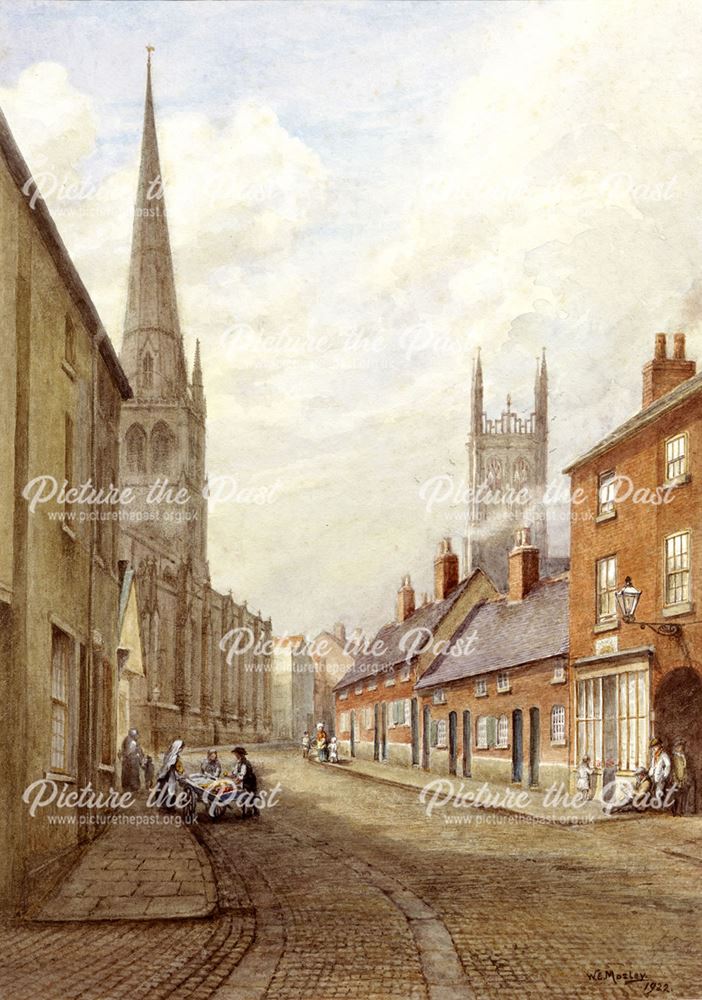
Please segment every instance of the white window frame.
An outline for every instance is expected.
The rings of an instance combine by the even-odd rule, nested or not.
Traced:
[[[498,717],[497,725],[496,748],[505,749],[509,747],[509,720],[508,715],[504,714]]]
[[[339,692],[339,693],[338,697],[340,701],[344,701],[348,699],[349,695],[349,690],[350,689],[346,688]]]
[[[51,629],[51,726],[50,769],[51,773],[71,775],[74,769],[74,705],[76,641],[72,636],[53,623]]]
[[[503,693],[511,691],[511,685],[509,675],[507,671],[501,671],[497,673],[496,682],[496,688],[498,692]]]
[[[604,763],[604,727],[608,719],[616,725],[617,769],[633,772],[636,766],[649,766],[649,709],[650,701],[648,668],[638,668],[582,677],[577,680],[575,706],[576,715],[575,730],[576,760],[580,761],[583,756],[589,756],[596,767]],[[614,691],[614,703],[610,704],[608,712],[605,703],[605,681],[614,678],[607,686]]]
[[[356,684],[355,689],[355,694],[360,696],[363,692],[363,682],[361,682]]]
[[[686,431],[672,436],[665,441],[665,481],[669,483],[676,482],[687,475],[689,467],[688,435]]]
[[[551,682],[553,684],[561,684],[565,683],[567,679],[566,674],[566,670],[565,665],[555,665],[554,670]]]
[[[399,676],[399,680],[403,682],[410,679],[410,665],[405,665],[400,672]]]
[[[691,541],[691,533],[689,529],[666,536],[664,544],[665,600],[666,607],[690,603],[690,573],[691,561],[690,557]]]
[[[387,677],[384,685],[386,688],[395,686],[395,679],[394,672],[390,672]]]
[[[552,705],[550,716],[550,740],[552,744],[561,745],[565,745],[566,741],[566,716],[565,705]]]
[[[487,716],[478,716],[476,720],[476,749],[488,749],[487,722]]]
[[[615,499],[616,495],[617,479],[615,470],[611,469],[598,474],[597,493],[597,515],[603,517],[614,514],[616,509]]]
[[[437,742],[436,746],[440,748],[447,746],[448,738],[447,722],[444,718],[437,720]]]
[[[486,678],[480,678],[475,681],[475,697],[485,697],[488,695],[487,682]]]
[[[369,692],[377,690],[377,678],[373,677],[367,681],[367,689]]]
[[[617,586],[617,554],[611,554],[596,560],[596,620],[598,624],[602,624],[616,621],[616,604],[615,593]]]
[[[441,688],[434,689],[432,696],[432,701],[434,705],[442,705],[446,704],[447,700],[445,689]]]

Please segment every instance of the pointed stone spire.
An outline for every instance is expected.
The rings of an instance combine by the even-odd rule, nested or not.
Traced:
[[[203,382],[200,352],[200,342],[197,338],[191,385],[191,390],[193,401],[198,408],[204,413],[206,409]]]
[[[474,367],[472,385],[472,430],[474,434],[481,434],[483,425],[483,375],[482,370],[480,348],[478,348]]]
[[[140,167],[133,228],[127,302],[121,360],[138,398],[170,399],[183,397],[188,389],[183,345],[179,322],[172,260],[153,104],[151,69],[151,46],[147,46],[148,52],[146,93]]]

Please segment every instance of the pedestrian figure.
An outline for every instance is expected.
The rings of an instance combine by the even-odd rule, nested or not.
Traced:
[[[329,754],[328,759],[330,763],[338,763],[338,750],[337,739],[334,735],[330,740],[329,749]]]
[[[141,787],[141,768],[144,756],[138,741],[138,731],[132,727],[123,741],[120,754],[121,758],[121,783],[123,791],[138,792]]]
[[[653,750],[648,774],[652,781],[653,789],[653,800],[652,805],[656,808],[662,808],[664,801],[666,786],[671,773],[671,760],[669,754],[665,751],[660,738],[654,737],[650,742],[649,747]]]
[[[672,761],[671,759],[672,770],[674,799],[671,812],[676,816],[685,815],[687,808],[687,802],[689,791],[689,773],[685,749],[686,744],[683,739],[677,738],[673,744]]]
[[[201,764],[201,773],[216,780],[222,775],[222,767],[216,749],[210,749],[205,760]]]
[[[594,771],[591,765],[591,758],[588,756],[583,756],[581,763],[577,768],[576,777],[576,789],[582,801],[588,801],[592,796],[592,778]]]
[[[308,759],[311,745],[311,740],[309,732],[307,730],[303,733],[302,742],[302,751],[303,759]]]
[[[318,759],[319,763],[326,762],[327,756],[328,737],[321,722],[318,722],[316,729],[316,744]]]
[[[152,755],[145,755],[143,767],[144,769],[144,778],[145,788],[150,791],[153,788],[155,776],[155,768]]]
[[[243,819],[250,815],[259,816],[260,812],[257,803],[257,777],[253,768],[248,759],[246,749],[239,746],[233,748],[236,762],[232,771],[232,775],[243,793],[241,806]]]
[[[625,799],[617,805],[609,806],[609,814],[624,812],[643,812],[649,807],[652,782],[645,767],[640,767],[635,770],[633,785],[628,784],[628,793]]]
[[[186,772],[180,756],[184,746],[184,740],[178,739],[171,744],[169,749],[164,755],[161,767],[157,776],[156,786],[158,791],[157,804],[161,807],[173,807],[178,795],[178,777]]]

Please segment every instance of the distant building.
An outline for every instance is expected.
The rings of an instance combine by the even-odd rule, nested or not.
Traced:
[[[654,357],[644,366],[642,409],[569,466],[574,502],[571,532],[571,611],[570,644],[572,683],[573,742],[571,764],[589,754],[601,780],[602,768],[609,760],[619,776],[629,779],[636,767],[650,764],[649,738],[658,736],[670,751],[673,739],[685,739],[690,783],[687,805],[690,811],[702,810],[702,628],[699,611],[702,587],[702,374],[696,374],[695,362],[686,358],[685,335],[674,334],[672,354],[665,333],[656,336]],[[640,595],[633,622],[625,621],[615,595],[624,588],[628,577]]]
[[[74,821],[53,825],[58,813],[50,805],[31,818],[22,794],[35,780],[50,779],[73,790],[90,784],[100,793],[118,784],[118,725],[129,722],[132,680],[141,673],[139,625],[128,568],[118,562],[119,508],[105,496],[118,479],[120,406],[132,396],[130,386],[92,302],[68,254],[43,199],[34,200],[34,181],[0,112],[0,431],[0,704],[2,708],[0,747],[0,839],[3,846],[0,867],[0,908],[16,909],[26,893],[49,890],[80,842],[90,839],[97,827],[78,824],[78,810],[62,810],[62,816]],[[52,477],[57,489],[79,491],[87,483],[104,490],[104,502],[68,494],[63,502],[58,495],[33,509],[24,488],[39,477]]]
[[[334,624],[333,632],[323,630],[310,642],[310,651],[314,661],[314,713],[315,721],[321,721],[331,732],[335,729],[335,707],[334,686],[352,666],[354,662],[353,651],[362,640],[360,630],[356,630],[353,635],[347,638],[345,627],[341,622]]]
[[[300,741],[304,730],[312,731],[314,727],[314,698],[315,664],[303,635],[295,635],[274,640],[272,672],[272,739]]]
[[[548,377],[545,354],[537,365],[534,392],[534,411],[522,417],[512,410],[511,396],[507,396],[506,407],[498,417],[489,418],[484,408],[482,363],[479,351],[472,372],[471,415],[467,446],[467,480],[469,499],[464,547],[464,576],[479,566],[502,592],[507,588],[507,560],[517,529],[529,525],[534,544],[540,551],[542,576],[567,570],[567,560],[549,558],[548,533],[544,496],[548,483]]]
[[[136,498],[122,523],[121,554],[136,568],[145,670],[134,715],[147,746],[158,751],[179,736],[191,745],[265,739],[271,734],[270,621],[211,587],[207,552],[206,404],[198,344],[190,379],[187,372],[178,308],[155,122],[149,61],[139,179],[135,209],[126,313],[121,359],[135,395],[121,410],[122,452],[120,470],[122,484],[132,488]],[[158,498],[157,481],[173,495],[182,490],[186,503]],[[225,649],[219,647],[224,636],[230,636]]]

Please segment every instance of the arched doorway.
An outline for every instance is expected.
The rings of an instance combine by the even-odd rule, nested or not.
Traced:
[[[471,764],[472,734],[471,713],[468,709],[463,712],[463,775],[466,777],[471,777]]]
[[[539,780],[540,750],[540,712],[538,707],[532,707],[529,711],[529,721],[530,725],[529,740],[529,786],[532,787],[538,786]]]
[[[522,711],[519,709],[515,709],[512,714],[512,782],[521,784],[523,777],[523,724]]]
[[[355,751],[356,747],[356,721],[355,712],[353,709],[350,714],[350,755],[353,759],[356,755]]]
[[[702,678],[697,670],[692,667],[680,667],[667,674],[659,686],[654,699],[655,721],[655,735],[661,739],[666,750],[671,753],[673,740],[680,738],[685,740],[685,751],[690,782],[687,800],[687,812],[699,812],[702,808],[701,782],[702,732]]]
[[[411,700],[411,728],[412,750],[412,766],[419,766],[420,760],[419,729],[419,710],[417,697]]]

